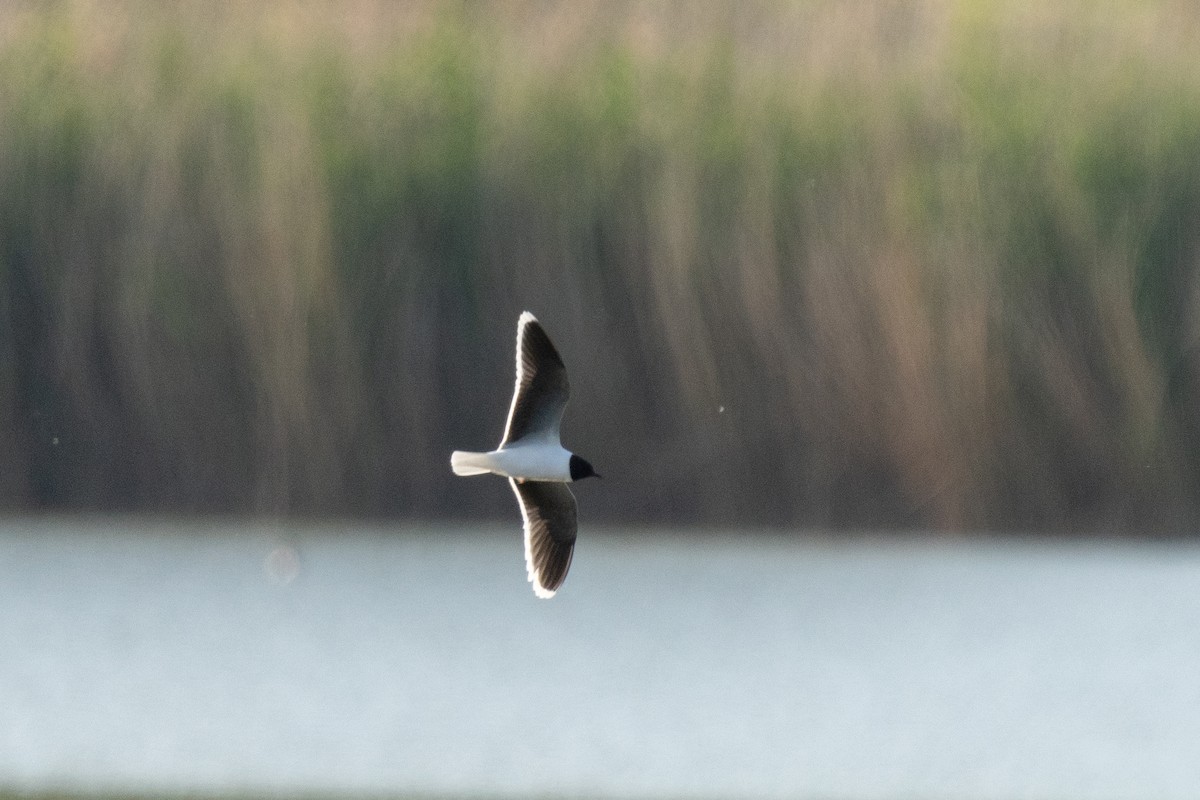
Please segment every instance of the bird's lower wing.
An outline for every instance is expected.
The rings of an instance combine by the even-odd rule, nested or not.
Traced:
[[[577,530],[577,508],[575,499],[565,483],[509,479],[518,500],[524,521],[524,542],[527,573],[535,594],[542,598],[552,597],[564,581],[571,563]]]

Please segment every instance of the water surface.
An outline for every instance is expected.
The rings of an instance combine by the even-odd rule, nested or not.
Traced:
[[[526,583],[519,539],[512,526],[463,529],[441,526],[299,526],[118,520],[7,521],[0,531],[0,787],[228,791],[425,792],[466,796],[841,798],[1195,798],[1200,789],[1200,547],[1188,544],[757,537],[741,532],[695,536],[660,530],[584,532],[565,589],[551,601],[536,601]]]

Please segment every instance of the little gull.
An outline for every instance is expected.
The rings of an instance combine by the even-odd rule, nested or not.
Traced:
[[[561,447],[560,424],[569,395],[569,384],[564,364],[546,332],[528,310],[519,316],[516,352],[516,383],[503,438],[497,449],[486,453],[453,451],[450,462],[455,475],[466,476],[490,473],[508,477],[522,511],[526,567],[535,595],[541,598],[551,598],[562,584],[570,567],[577,530],[577,501],[566,484],[591,476],[600,477],[586,460]]]

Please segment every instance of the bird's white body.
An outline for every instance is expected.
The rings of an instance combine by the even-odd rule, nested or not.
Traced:
[[[534,481],[571,482],[570,465],[571,452],[562,447],[557,436],[530,441],[526,438],[486,453],[457,451],[452,454],[452,468],[455,474],[464,476],[488,473]]]

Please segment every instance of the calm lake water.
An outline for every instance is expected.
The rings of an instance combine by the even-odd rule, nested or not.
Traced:
[[[693,537],[663,530],[584,530],[568,582],[553,601],[537,601],[527,586],[517,526],[491,528],[316,526],[129,520],[18,520],[0,523],[0,787],[398,794],[412,791],[454,796],[844,798],[1200,798],[1200,545],[1186,544],[755,537],[741,532]]]

